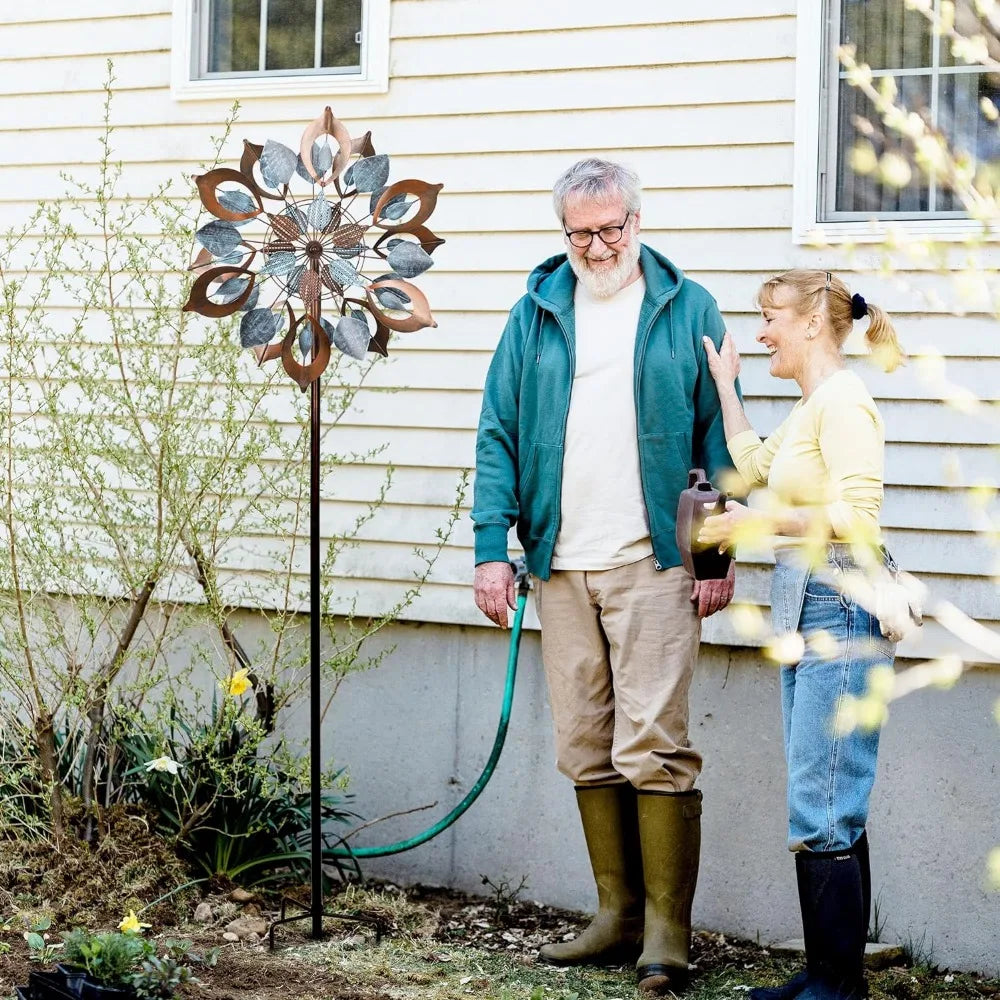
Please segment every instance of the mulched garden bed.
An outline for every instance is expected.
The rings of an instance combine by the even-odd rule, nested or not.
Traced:
[[[382,946],[376,946],[374,932],[369,925],[329,920],[326,944],[310,941],[308,920],[278,929],[279,949],[272,953],[258,933],[275,916],[274,901],[241,891],[215,893],[202,901],[201,922],[195,922],[189,905],[189,919],[180,927],[155,926],[151,934],[192,939],[198,949],[221,946],[217,967],[197,970],[202,984],[185,988],[184,997],[212,1000],[396,1000],[402,997],[498,997],[522,1000],[539,997],[566,1000],[615,997],[620,1000],[634,996],[630,969],[589,973],[568,973],[535,963],[540,945],[574,934],[583,924],[581,915],[508,897],[479,898],[447,890],[419,887],[404,890],[385,885],[368,888],[350,887],[329,902],[329,908],[375,920],[384,934]],[[697,932],[692,959],[698,970],[691,994],[700,998],[745,997],[748,984],[780,981],[794,966],[759,946],[719,934]],[[1000,983],[972,976],[896,967],[871,974],[872,997],[899,1000],[1000,997]],[[17,927],[0,932],[0,998],[11,996],[13,983],[27,981],[29,962]]]

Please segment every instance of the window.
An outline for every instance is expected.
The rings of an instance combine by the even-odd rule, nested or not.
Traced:
[[[859,61],[870,65],[876,78],[893,77],[902,103],[944,133],[956,151],[966,151],[980,163],[1000,163],[1000,132],[979,111],[982,97],[1000,103],[1000,74],[953,58],[950,39],[936,37],[928,19],[899,0],[818,0],[813,4],[799,4],[796,152],[796,236],[800,241],[818,225],[826,236],[852,236],[871,229],[871,219],[903,224],[916,232],[938,235],[967,232],[971,225],[953,195],[915,169],[909,183],[901,189],[881,185],[876,178],[856,174],[850,167],[850,153],[859,138],[856,119],[868,119],[876,130],[869,138],[878,154],[897,149],[912,163],[912,151],[907,142],[881,128],[881,122],[865,95],[849,84],[836,56],[838,44],[856,45]],[[956,7],[975,18],[972,0],[958,0]]]
[[[388,66],[389,0],[175,0],[173,90],[176,99],[203,97],[279,96],[287,94],[381,92],[388,90]]]

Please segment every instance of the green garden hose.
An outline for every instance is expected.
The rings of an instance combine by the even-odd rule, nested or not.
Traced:
[[[518,591],[517,604],[511,630],[505,687],[499,724],[491,753],[477,781],[460,803],[438,822],[411,838],[382,846],[334,849],[323,851],[325,857],[348,858],[366,858],[390,856],[416,847],[432,839],[449,827],[464,814],[481,793],[492,776],[504,745],[510,718],[516,675],[523,619],[529,587],[528,576],[522,559],[513,565]]]

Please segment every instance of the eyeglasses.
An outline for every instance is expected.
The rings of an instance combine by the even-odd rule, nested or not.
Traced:
[[[595,235],[600,237],[601,241],[606,245],[614,245],[622,239],[624,229],[631,213],[629,211],[621,225],[604,227],[598,230],[582,230],[568,231],[564,229],[564,233],[572,245],[581,249],[588,248],[591,244]]]

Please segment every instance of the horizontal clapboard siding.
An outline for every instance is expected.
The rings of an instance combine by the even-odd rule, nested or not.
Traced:
[[[762,277],[791,266],[870,269],[880,262],[867,251],[848,264],[839,252],[793,245],[791,238],[796,21],[794,0],[715,0],[696,9],[650,0],[611,5],[588,0],[486,4],[470,0],[393,0],[389,93],[329,98],[335,112],[355,133],[371,127],[376,148],[393,154],[393,177],[417,176],[446,185],[431,226],[448,241],[436,254],[436,269],[421,280],[440,326],[395,340],[390,362],[378,364],[327,445],[347,453],[383,448],[371,463],[344,465],[323,508],[324,531],[332,537],[353,523],[394,465],[389,501],[339,563],[343,607],[357,595],[360,610],[377,612],[413,580],[414,547],[428,548],[447,516],[461,471],[473,465],[475,430],[484,375],[510,305],[523,293],[526,273],[541,259],[562,250],[548,195],[553,178],[577,156],[600,152],[629,161],[644,177],[643,235],[713,293],[745,358],[743,381],[751,419],[763,434],[779,423],[796,394],[795,386],[769,379],[752,300]],[[106,59],[115,63],[114,149],[124,168],[121,193],[140,197],[171,177],[175,196],[184,195],[228,112],[225,100],[175,102],[170,99],[171,0],[104,0],[99,4],[49,0],[43,5],[5,5],[0,18],[0,207],[5,227],[26,220],[39,199],[61,196],[65,169],[89,184],[96,180]],[[1000,623],[994,566],[976,532],[983,516],[969,488],[997,481],[1000,342],[985,304],[957,320],[948,311],[956,292],[942,278],[911,272],[892,282],[861,273],[851,280],[868,298],[891,310],[910,353],[944,355],[946,379],[990,402],[990,409],[964,413],[940,403],[941,388],[920,358],[889,377],[854,361],[883,409],[888,443],[883,521],[896,556],[946,598],[986,623]],[[471,601],[472,527],[464,517],[410,617],[475,624],[480,618]],[[235,161],[242,139],[276,138],[291,145],[324,102],[283,96],[245,101],[225,154]],[[234,597],[284,555],[288,541],[258,534],[235,539],[224,557]],[[768,566],[755,559],[741,570],[739,592],[748,602],[767,604]],[[292,440],[291,408],[296,389],[282,384],[264,404]],[[69,295],[54,300],[49,320],[57,332],[71,329],[76,310]],[[948,645],[932,622],[907,654],[932,655]],[[739,641],[726,617],[710,622],[705,635],[716,641]],[[107,322],[94,315],[83,332],[87,343],[107,341]],[[305,573],[305,547],[297,546],[296,571]]]

